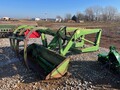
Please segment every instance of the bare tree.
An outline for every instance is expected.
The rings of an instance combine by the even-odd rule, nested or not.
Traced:
[[[87,17],[89,21],[93,21],[94,19],[94,15],[93,8],[91,7],[87,8],[86,8],[85,12],[86,16]]]
[[[101,16],[103,8],[99,6],[94,6],[92,7],[93,11],[93,13],[96,21],[97,19],[97,21],[100,20],[101,20]]]
[[[83,13],[79,12],[77,12],[76,16],[78,19],[79,20],[84,20],[85,19],[85,15]]]
[[[102,19],[103,21],[107,21],[108,19],[108,18],[107,14],[103,13],[102,15]]]
[[[59,15],[57,15],[56,18],[63,18]]]
[[[66,14],[65,17],[66,20],[70,20],[72,17],[73,16],[69,13],[70,14]]]
[[[115,7],[109,6],[108,6],[104,8],[100,6],[91,6],[93,7],[89,7],[85,9],[85,13],[84,14],[80,12],[77,12],[75,16],[79,19],[77,20],[81,20],[94,21],[92,20],[97,21],[108,21],[115,20],[120,17],[117,15],[118,13],[117,9]],[[65,19],[66,20],[70,20],[72,18],[71,14],[66,14]]]
[[[114,18],[115,21],[120,21],[120,13],[117,13]]]
[[[117,13],[117,9],[116,8],[111,6],[108,6],[104,8],[102,13],[103,19],[104,20],[113,20],[115,16]]]

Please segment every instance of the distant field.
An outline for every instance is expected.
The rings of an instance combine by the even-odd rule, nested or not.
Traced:
[[[38,26],[44,26],[52,28],[58,28],[62,26],[74,27],[87,28],[103,28],[106,27],[104,28],[108,27],[111,28],[116,27],[120,27],[120,22],[91,22],[77,23],[66,23],[62,22],[64,23],[60,23],[48,22],[39,21],[37,22]]]
[[[21,25],[31,25],[36,26],[37,25],[36,21],[27,21],[23,20],[25,21],[22,20],[20,21],[0,21],[0,25],[18,25],[16,26]]]

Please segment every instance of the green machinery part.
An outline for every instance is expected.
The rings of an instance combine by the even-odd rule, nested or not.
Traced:
[[[7,37],[12,36],[12,34],[14,30],[14,28],[17,26],[13,25],[0,25],[0,38],[9,38]]]
[[[98,54],[98,61],[102,63],[104,66],[105,67],[106,67],[115,72],[119,72],[120,70],[120,54],[117,52],[115,47],[114,46],[110,46],[109,50],[110,48],[110,50],[108,54],[106,53]]]
[[[20,35],[20,34],[16,35],[14,35],[11,37],[10,38],[10,42],[11,46],[13,49],[17,54],[19,57],[19,53],[22,53],[19,50],[19,43],[22,42],[24,43],[24,47],[22,51],[23,51],[22,54],[24,56],[24,60],[27,67],[33,69],[31,70],[37,71],[42,79],[48,79],[59,78],[63,76],[67,71],[69,64],[70,58],[67,58],[50,50],[51,49],[47,49],[47,48],[37,44],[32,44],[28,46],[29,37],[31,33],[37,30],[42,31],[40,32],[48,33],[52,35],[56,34],[53,32],[49,32],[50,30],[45,28],[39,27],[35,27],[37,28],[31,29],[31,30],[27,35],[27,36]],[[41,33],[41,37],[44,43],[44,39],[45,39],[42,35]],[[26,29],[28,28],[25,25]],[[21,34],[23,33],[24,33],[23,30]],[[24,26],[23,27],[24,29]]]
[[[62,55],[66,55],[69,51],[70,50],[81,53],[82,52],[88,52],[95,51],[99,50],[99,47],[101,35],[102,30],[100,29],[85,29],[70,27],[64,27],[60,28],[57,32],[51,30],[47,28],[39,28],[39,26],[36,30],[33,26],[31,32],[35,31],[35,30],[39,33],[41,33],[41,37],[43,44],[44,47],[54,50],[54,49],[59,48],[59,53]],[[19,36],[17,36],[13,37],[13,36],[10,38],[11,46],[14,47],[14,51],[15,49],[15,47],[19,45],[15,45],[18,43],[14,43],[16,39],[18,41],[25,39],[23,38],[26,38],[20,35],[25,31],[25,29],[26,29],[30,27],[31,29],[30,25],[29,27],[24,25],[25,26],[20,26],[25,28],[23,32],[21,33],[20,31]],[[93,41],[91,41],[85,38],[85,37],[90,34],[96,34],[95,40]],[[46,34],[52,35],[54,37],[48,45]],[[85,44],[86,42],[92,45],[89,45],[91,46],[85,47]],[[16,29],[14,33],[16,33],[17,30]],[[12,44],[13,43],[15,44]]]
[[[18,45],[20,41],[24,39],[26,37],[24,36],[23,35],[26,30],[27,29],[31,29],[36,28],[34,26],[22,25],[18,27],[14,30],[14,31],[12,36],[9,37],[10,41],[10,44],[13,50],[16,51],[17,55],[19,51],[19,45]]]
[[[22,35],[26,30],[27,29],[31,29],[35,28],[35,26],[23,25],[20,26],[14,30],[13,34],[16,35]]]
[[[99,50],[99,47],[101,35],[102,30],[100,29],[83,29],[79,28],[63,27],[64,28],[60,28],[57,32],[52,40],[47,46],[47,48],[55,50],[54,49],[58,47],[59,47],[59,53],[62,55],[66,55],[69,50],[70,50],[81,53],[82,52],[88,52],[95,51]],[[94,42],[89,40],[85,38],[86,35],[90,35],[88,34],[96,34],[95,40]],[[93,45],[85,48],[84,49],[85,43],[85,42],[87,42],[91,44]],[[43,45],[45,46],[47,45],[44,45],[44,42]],[[70,32],[73,31],[72,33]]]
[[[25,36],[22,35],[25,31],[26,28],[27,30],[29,26],[25,26],[18,27],[19,29],[15,30],[14,34],[11,38],[10,36],[10,42],[11,46],[13,49],[17,54],[19,57],[19,43],[22,42],[24,43],[23,54],[25,63],[28,68],[34,68],[35,72],[36,70],[41,73],[42,71],[42,77],[44,77],[44,79],[49,79],[62,77],[67,71],[69,63],[70,58],[65,58],[65,55],[69,52],[67,51],[72,50],[80,52],[84,52],[95,51],[99,49],[99,46],[101,34],[101,29],[85,29],[69,27],[64,27],[60,28],[57,32],[51,30],[47,28],[39,27],[32,28],[34,27],[32,27],[30,32]],[[37,44],[32,44],[28,46],[29,36],[30,36],[32,32],[33,32],[36,31],[41,34],[42,44],[43,42],[42,46]],[[93,42],[89,40],[85,39],[85,36],[89,34],[93,34],[94,32],[96,35],[95,41]],[[49,44],[47,41],[46,33],[53,36],[53,38]],[[88,42],[92,44],[92,46],[86,48],[83,48],[86,42]],[[54,50],[54,49],[58,48],[59,52],[59,54],[55,53]],[[82,47],[83,49],[80,50],[77,48]],[[20,30],[20,33],[19,30],[23,28],[24,30]],[[40,69],[37,69],[38,68]]]
[[[61,56],[62,55],[55,53],[57,52],[53,52],[53,51],[42,46],[37,44],[32,44],[28,46],[27,49],[27,57],[28,55],[27,61],[29,68],[33,68],[31,69],[35,71],[40,75],[42,79],[48,79],[59,78],[63,76],[67,71],[69,64],[70,58],[65,58],[67,57]]]

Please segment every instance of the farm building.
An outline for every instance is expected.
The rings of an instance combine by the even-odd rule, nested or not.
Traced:
[[[10,17],[5,17],[1,18],[1,20],[8,21],[10,20]]]
[[[39,18],[32,18],[32,20],[37,21],[42,20]]]

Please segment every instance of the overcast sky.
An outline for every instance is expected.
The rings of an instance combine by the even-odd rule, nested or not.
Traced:
[[[96,5],[104,7],[108,6],[112,6],[118,9],[119,12],[120,10],[120,0],[0,0],[0,17],[6,16],[16,18],[32,18],[36,17],[45,18],[47,17],[54,18],[58,15],[62,16],[63,18],[67,13],[71,13],[73,15],[77,13],[78,12],[84,12],[84,11],[87,7],[96,6]]]

